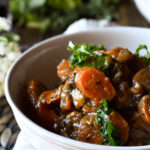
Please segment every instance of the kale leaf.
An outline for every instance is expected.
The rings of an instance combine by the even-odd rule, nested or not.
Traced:
[[[111,57],[112,56],[106,55],[102,55],[104,54],[99,55],[95,55],[94,52],[94,51],[99,50],[103,50],[105,49],[103,45],[102,44],[98,46],[98,47],[94,45],[82,44],[75,44],[75,45],[71,42],[69,42],[68,49],[68,50],[73,52],[73,53],[70,58],[70,63],[72,68],[75,68],[76,65],[81,68],[85,66],[93,67],[95,68],[99,68],[103,70],[105,72],[109,68],[109,64],[107,63],[107,59]]]
[[[110,108],[106,99],[104,99],[102,100],[103,104],[99,106],[99,109],[98,107],[96,118],[97,116],[97,121],[98,125],[102,126],[101,127],[100,132],[101,133],[103,138],[104,138],[104,141],[100,144],[107,144],[113,146],[117,145],[121,143],[121,141],[119,137],[119,132],[117,128],[113,125],[109,119],[109,115],[113,110],[114,109]]]
[[[143,59],[145,63],[146,62],[149,66],[150,64],[150,53],[147,46],[143,44],[144,45],[138,45],[140,46],[136,49],[136,53],[135,54]],[[141,50],[145,50],[146,52],[147,53],[143,56],[140,56],[140,52]]]

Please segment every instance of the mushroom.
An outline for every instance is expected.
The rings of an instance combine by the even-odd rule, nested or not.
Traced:
[[[150,68],[145,68],[143,69],[142,69],[136,73],[134,77],[133,78],[133,88],[137,89],[136,88],[135,86],[140,85],[144,88],[143,89],[147,91],[148,92],[150,92]]]
[[[150,124],[150,95],[146,95],[142,97],[138,105],[138,110],[143,120],[144,120],[148,123]]]

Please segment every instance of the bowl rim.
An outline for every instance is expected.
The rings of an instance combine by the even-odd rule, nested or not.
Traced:
[[[132,150],[150,149],[150,145],[138,146],[108,146],[104,145],[92,144],[75,140],[68,138],[62,136],[54,133],[45,129],[34,122],[25,115],[18,107],[13,101],[13,99],[10,94],[9,89],[9,83],[11,79],[11,76],[16,67],[16,66],[22,58],[33,51],[37,50],[35,49],[37,48],[44,45],[49,42],[51,42],[58,39],[75,35],[85,34],[94,33],[99,33],[102,31],[108,31],[117,30],[115,31],[127,30],[131,31],[136,30],[141,30],[143,33],[144,31],[147,32],[147,30],[150,34],[150,29],[145,27],[131,27],[119,26],[117,27],[106,27],[99,30],[87,31],[80,32],[71,34],[62,34],[52,37],[51,37],[36,44],[31,47],[24,52],[11,66],[8,72],[7,73],[5,80],[5,93],[7,100],[9,104],[12,108],[13,112],[15,113],[15,112],[23,118],[24,118],[24,121],[22,122],[27,128],[33,132],[38,136],[40,136],[46,140],[49,141],[48,138],[44,138],[46,137],[50,137],[57,141],[58,140],[59,142],[66,143],[71,146],[76,146],[79,148],[92,148],[97,150],[101,148],[105,149],[108,148],[113,149],[111,150],[116,150],[116,148],[119,149],[117,148],[124,150]],[[30,124],[31,126],[27,125]],[[34,131],[33,129],[34,127]],[[57,144],[59,144],[58,142]]]

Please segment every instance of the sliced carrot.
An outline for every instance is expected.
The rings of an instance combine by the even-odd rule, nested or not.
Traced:
[[[76,131],[79,129],[79,125],[82,118],[83,118],[83,114],[80,112],[73,110],[75,111],[73,111],[68,114],[67,113],[66,119],[70,119],[69,120],[72,124],[72,125],[76,127],[74,128]]]
[[[120,48],[118,46],[117,48],[110,50],[106,51],[106,50],[99,51],[102,53],[106,54],[117,57],[119,54]]]
[[[127,141],[129,132],[129,127],[127,122],[120,114],[120,113],[113,111],[109,116],[109,118],[111,122],[119,131],[119,137],[121,138],[122,142],[121,144],[123,144]]]
[[[150,95],[147,95],[143,96],[138,105],[138,110],[143,120],[144,120],[148,123],[150,124],[150,109],[149,111],[150,105]]]
[[[99,131],[100,130],[100,126],[97,125],[97,121],[95,115],[87,115],[83,117],[80,122],[78,133],[78,140],[80,141],[96,144],[100,144],[104,139]]]
[[[39,100],[42,104],[43,103],[49,104],[56,101],[60,100],[60,96],[57,95],[56,91],[44,91],[41,95],[40,93]]]
[[[108,51],[104,50],[98,50],[94,52],[96,55],[103,54],[101,53],[105,54],[113,56],[111,57],[113,58],[119,62],[122,63],[127,61],[131,59],[133,55],[132,54],[128,49],[125,49],[118,47],[116,48],[115,48],[111,50],[106,50]]]
[[[65,81],[69,76],[72,72],[74,70],[70,67],[70,63],[69,60],[67,60],[63,59],[59,64],[57,67],[57,74],[59,78],[63,81]]]
[[[82,111],[85,113],[96,113],[97,109],[98,109],[98,105],[95,105],[95,107],[93,106],[84,106],[82,107]],[[97,107],[96,108],[96,106],[97,106]]]
[[[92,101],[88,100],[88,102],[86,99],[86,102],[82,108],[82,111],[85,113],[96,113],[99,106],[100,105],[95,104],[94,101]]]
[[[93,68],[85,67],[84,67],[77,71],[77,73],[75,79],[75,83],[79,90],[86,96],[90,98],[96,102],[94,103],[100,103],[103,98],[105,98],[109,101],[111,101],[114,97],[116,93],[116,92],[112,84],[111,83],[109,78],[105,76],[105,75],[101,70]]]

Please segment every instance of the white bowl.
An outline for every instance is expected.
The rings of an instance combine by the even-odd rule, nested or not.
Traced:
[[[148,0],[134,0],[135,4],[136,4],[137,8],[139,11],[148,22],[150,23],[150,1]]]
[[[49,131],[41,127],[29,119],[23,112],[22,101],[24,100],[22,93],[25,85],[29,80],[34,79],[38,79],[44,83],[50,88],[53,88],[57,80],[56,73],[56,65],[60,62],[62,58],[67,58],[70,54],[66,49],[67,45],[70,40],[76,43],[83,43],[104,44],[105,47],[110,49],[119,46],[126,48],[128,48],[133,52],[135,51],[139,44],[146,44],[150,49],[150,29],[143,28],[127,27],[110,27],[96,31],[84,32],[75,34],[65,35],[60,35],[46,40],[32,47],[25,52],[12,66],[7,75],[5,83],[5,88],[6,96],[11,107],[14,113],[16,119],[19,125],[25,136],[29,139],[30,143],[34,146],[36,150],[82,150],[141,150],[150,149],[150,145],[144,146],[135,146],[131,147],[119,146],[115,147],[92,144],[76,141],[56,134]]]

